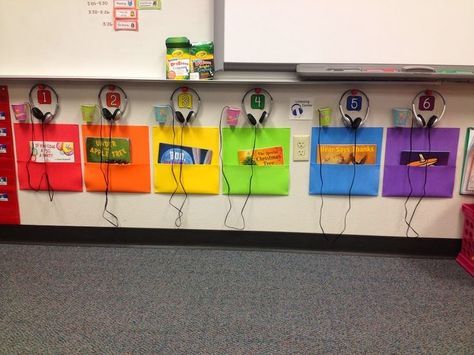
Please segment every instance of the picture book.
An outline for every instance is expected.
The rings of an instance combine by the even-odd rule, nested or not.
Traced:
[[[438,166],[447,166],[449,157],[449,152],[439,152],[417,151],[402,151],[400,159],[400,165],[405,165],[413,167]]]
[[[276,146],[274,147],[258,148],[253,151],[253,157],[252,154],[252,149],[246,150],[238,150],[238,160],[240,165],[252,165],[263,166],[280,165],[284,165],[284,155],[282,146]]]
[[[316,163],[325,164],[332,164],[337,165],[350,164],[354,163],[358,165],[372,165],[376,164],[377,158],[377,144],[356,144],[355,160],[354,157],[354,144],[321,144],[316,146]]]
[[[163,164],[211,164],[212,158],[212,150],[195,147],[176,145],[164,143],[160,143],[159,146],[158,159],[158,163]]]
[[[131,146],[129,138],[112,138],[109,142],[109,138],[87,137],[86,140],[86,152],[87,162],[92,163],[100,163],[127,164],[131,163]]]
[[[72,142],[40,141],[30,141],[30,151],[32,151],[31,160],[32,162],[41,163],[47,162],[50,163],[75,163],[74,150],[74,143]]]

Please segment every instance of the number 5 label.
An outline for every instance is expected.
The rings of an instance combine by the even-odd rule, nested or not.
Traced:
[[[433,111],[435,106],[435,97],[433,96],[421,96],[419,100],[419,110],[422,111]]]
[[[348,96],[347,98],[346,109],[349,111],[360,111],[362,107],[362,97],[360,96]]]

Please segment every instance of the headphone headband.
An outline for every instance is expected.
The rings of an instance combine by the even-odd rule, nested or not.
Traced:
[[[49,119],[47,114],[44,115],[42,121],[44,122],[47,118],[47,122],[50,122],[56,115],[58,111],[60,106],[59,103],[59,96],[53,87],[49,85],[41,83],[37,84],[36,84],[30,89],[28,97],[29,97],[29,101],[31,108],[31,109],[34,113],[35,109],[38,111],[42,114],[38,107],[34,104],[33,96],[33,92],[37,89],[41,89],[45,88],[50,90],[54,95],[56,99],[55,107],[54,108],[53,112],[49,112]],[[38,102],[38,106],[40,105]]]
[[[200,111],[201,101],[200,95],[198,93],[195,89],[186,86],[183,86],[176,88],[172,93],[170,97],[170,101],[173,112],[173,116],[175,117],[179,115],[184,119],[182,123],[180,120],[180,123],[185,124],[198,115],[199,111]],[[178,91],[184,92],[188,92],[189,91],[195,95],[197,99],[197,103],[195,111],[191,109],[189,115],[188,113],[189,119],[185,119],[181,112],[175,108],[174,98]]]
[[[412,109],[414,116],[416,120],[420,126],[426,126],[426,123],[424,119],[420,119],[420,116],[423,117],[418,111],[416,107],[415,102],[418,98],[424,94],[426,95],[433,96],[432,94],[434,94],[440,97],[443,103],[443,107],[440,115],[438,116],[433,115],[432,118],[435,117],[435,119],[431,122],[429,126],[430,128],[438,123],[443,117],[445,113],[446,109],[446,101],[444,97],[439,91],[433,90],[424,90],[419,92],[415,95],[415,96],[412,101]]]
[[[264,117],[263,120],[267,119],[271,114],[273,105],[273,101],[274,101],[272,96],[268,90],[261,88],[252,88],[247,91],[244,95],[241,101],[242,110],[247,118],[249,115],[245,105],[245,100],[248,95],[253,92],[257,93],[258,95],[261,91],[262,92],[267,95],[270,99],[269,108]]]
[[[123,96],[123,100],[120,100],[120,106],[118,109],[120,114],[114,116],[122,117],[126,112],[128,105],[128,97],[125,91],[119,86],[112,84],[107,84],[101,87],[98,95],[98,99],[100,111],[102,116],[104,116],[104,109],[106,109],[103,104],[102,95],[105,90],[116,90],[120,92]]]
[[[342,116],[343,121],[345,125],[350,127],[350,125],[346,124],[347,120],[345,119],[348,115],[344,110],[342,104],[342,102],[344,98],[347,94],[358,93],[362,95],[366,100],[367,102],[367,106],[364,118],[360,121],[359,125],[355,128],[359,127],[364,124],[367,119],[369,115],[370,109],[370,101],[367,95],[362,90],[356,89],[349,89],[344,92],[341,96],[339,102],[339,109]]]

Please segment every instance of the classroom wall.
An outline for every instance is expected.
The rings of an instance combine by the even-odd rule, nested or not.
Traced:
[[[474,113],[474,86],[466,84],[439,84],[433,86],[405,83],[367,83],[361,84],[322,83],[318,84],[284,84],[262,85],[270,90],[275,100],[275,106],[266,127],[290,127],[292,134],[310,134],[311,127],[316,125],[317,121],[294,122],[288,119],[289,97],[310,96],[314,98],[316,107],[332,106],[334,114],[333,121],[335,126],[342,126],[337,113],[337,105],[341,93],[347,89],[355,87],[365,91],[371,99],[371,114],[366,126],[379,127],[391,127],[391,107],[408,107],[417,91],[430,88],[438,90],[445,96],[448,105],[445,118],[440,122],[439,127],[460,127],[461,131],[458,151],[456,179],[453,198],[425,198],[419,208],[413,224],[423,237],[457,238],[461,236],[461,203],[473,201],[471,197],[461,197],[458,192],[463,155],[465,131],[471,124]],[[320,233],[318,225],[320,197],[308,195],[309,162],[290,162],[290,196],[252,196],[245,211],[247,230],[302,232]],[[53,203],[49,202],[46,192],[19,191],[21,223],[38,225],[105,226],[109,225],[101,217],[104,201],[104,193],[74,193],[56,192]],[[405,232],[403,198],[363,197],[354,196],[352,200],[352,210],[348,218],[347,234],[397,236],[404,236]],[[111,193],[110,198],[110,209],[117,214],[123,227],[174,228],[176,212],[168,203],[169,195]],[[146,83],[116,82],[127,91],[129,98],[129,110],[122,124],[155,125],[151,105],[159,103],[168,103],[171,92],[178,85],[171,83]],[[243,93],[254,85],[244,84],[189,84],[200,92],[202,99],[202,109],[194,125],[218,127],[219,116],[223,105],[239,106]],[[223,221],[227,210],[227,197],[223,195],[211,196],[191,195],[184,209],[183,228],[204,229],[224,229]],[[61,110],[55,122],[60,123],[81,123],[80,104],[95,103],[102,82],[64,82],[53,83],[61,98]],[[346,196],[326,196],[324,200],[324,213],[323,222],[327,233],[337,233],[341,231],[348,200]],[[11,103],[24,102],[34,81],[7,81]],[[236,221],[245,196],[232,196],[234,207],[231,221]],[[381,169],[379,196],[382,188],[383,168]],[[417,199],[412,199],[409,206],[413,206]],[[240,123],[247,125],[242,117]],[[382,150],[382,168],[384,154]]]

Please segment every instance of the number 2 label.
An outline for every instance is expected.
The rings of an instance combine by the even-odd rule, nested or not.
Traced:
[[[433,96],[421,96],[419,100],[419,110],[422,111],[433,111],[435,106],[435,97]]]
[[[121,97],[119,93],[115,92],[108,92],[106,95],[106,103],[108,107],[112,107],[119,108],[121,105]]]

